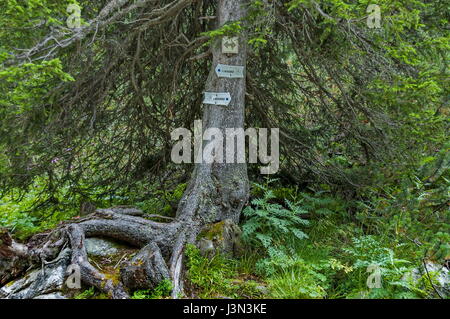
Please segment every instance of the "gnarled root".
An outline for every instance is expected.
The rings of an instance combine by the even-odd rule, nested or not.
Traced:
[[[14,241],[11,237],[9,233],[4,229],[0,229],[0,287],[7,283],[11,280],[15,278],[26,270],[29,265],[28,254],[28,248],[24,245],[19,244]]]
[[[67,229],[70,240],[72,251],[72,256],[71,261],[72,265],[78,265],[80,270],[81,281],[91,286],[93,286],[106,293],[114,299],[125,299],[129,296],[125,291],[121,283],[115,284],[112,279],[108,279],[105,275],[101,273],[89,263],[86,249],[84,243],[85,237],[84,233],[79,225],[74,224],[68,226]]]
[[[70,263],[70,258],[71,252],[69,248],[64,248],[59,254],[55,260],[42,265],[42,268],[35,270],[29,273],[23,278],[9,284],[0,289],[0,298],[17,299],[31,299],[41,295],[54,292],[59,290],[63,284],[67,267]]]
[[[159,223],[142,218],[134,210],[132,215],[116,212],[112,210],[98,210],[94,214],[82,219],[64,224],[48,234],[41,234],[33,238],[27,246],[20,246],[20,257],[16,251],[15,258],[26,260],[25,266],[31,265],[31,268],[41,268],[30,273],[24,278],[0,288],[0,298],[34,298],[44,294],[51,293],[61,289],[67,276],[67,266],[78,267],[81,281],[85,285],[93,286],[106,293],[112,298],[121,299],[129,297],[127,290],[155,288],[163,279],[171,279],[174,285],[173,296],[178,297],[183,290],[182,278],[183,264],[183,250],[188,239],[195,237],[198,228],[176,220],[170,223]],[[89,261],[85,245],[85,237],[107,237],[125,242],[143,249],[129,262],[124,262],[121,269],[120,278],[111,278],[97,270]],[[2,246],[4,251],[11,255],[12,240]],[[0,278],[4,278],[1,285],[13,278],[4,275],[0,268]],[[20,267],[22,273],[24,267]]]
[[[125,262],[123,267],[121,269],[121,278],[124,285],[130,289],[136,290],[143,289],[154,289],[161,281],[168,279],[170,280],[170,276],[168,268],[159,248],[155,243],[151,243],[142,248],[141,251],[129,262]]]

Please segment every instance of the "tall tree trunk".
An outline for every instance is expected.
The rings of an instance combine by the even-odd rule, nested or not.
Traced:
[[[207,164],[203,159],[202,163],[196,164],[187,189],[180,202],[177,214],[177,220],[182,223],[182,231],[174,247],[171,259],[171,275],[174,283],[173,298],[183,291],[182,282],[183,247],[185,243],[192,243],[203,226],[211,223],[229,219],[237,223],[244,205],[248,199],[249,189],[249,184],[246,164],[232,163],[217,163]],[[213,62],[210,73],[205,86],[205,92],[230,93],[232,102],[227,106],[203,104],[204,111],[202,121],[203,131],[214,127],[220,130],[225,141],[225,128],[244,128],[246,82],[245,76],[246,72],[244,67],[244,77],[236,79],[224,78],[219,78],[215,71],[216,65],[221,64],[239,66],[246,66],[247,56],[247,38],[245,33],[239,35],[239,54],[227,55],[222,53],[221,39],[216,39],[212,45]],[[247,0],[219,0],[217,12],[217,27],[221,27],[227,23],[243,19],[247,13]],[[207,147],[208,143],[203,143],[203,150]]]
[[[208,164],[204,162],[196,165],[188,187],[180,203],[177,216],[181,220],[194,220],[202,224],[229,219],[238,222],[241,211],[248,198],[249,186],[246,164],[226,163],[224,154],[224,163],[218,163]],[[213,61],[210,73],[205,88],[205,92],[229,92],[231,96],[231,103],[227,106],[204,104],[203,123],[203,130],[211,128],[219,128],[225,138],[225,128],[244,128],[246,80],[244,71],[244,78],[233,79],[227,78],[219,78],[216,74],[215,69],[218,64],[238,66],[246,66],[247,54],[247,38],[245,34],[239,34],[239,53],[231,55],[222,54],[221,39],[217,39],[212,46]],[[246,16],[247,6],[247,0],[218,0],[217,22],[219,27],[231,22],[240,20]],[[208,145],[204,142],[203,149]]]
[[[183,253],[186,243],[194,243],[199,232],[207,224],[228,219],[238,222],[241,211],[248,198],[249,186],[246,164],[230,163],[218,163],[208,164],[204,162],[196,165],[188,187],[180,203],[176,219],[170,223],[161,223],[142,218],[143,212],[130,211],[119,208],[97,210],[92,214],[76,221],[66,222],[50,233],[38,235],[36,240],[31,239],[23,253],[34,267],[41,267],[47,271],[35,272],[34,286],[30,286],[29,280],[20,280],[10,286],[0,287],[0,298],[32,298],[42,293],[41,287],[50,286],[55,273],[49,265],[66,263],[79,267],[82,282],[95,287],[115,298],[128,298],[127,288],[133,289],[139,276],[139,285],[155,286],[162,278],[170,276],[174,285],[172,296],[176,298],[183,292]],[[228,106],[204,105],[203,130],[214,127],[220,130],[225,138],[225,128],[243,129],[244,123],[246,82],[244,78],[218,78],[215,72],[217,63],[245,67],[247,56],[247,37],[243,33],[239,37],[239,53],[234,55],[223,55],[221,49],[221,38],[212,43],[213,63],[205,88],[209,92],[227,92],[231,94],[231,102]],[[97,236],[114,238],[143,248],[137,256],[141,259],[146,259],[143,263],[125,264],[121,273],[121,282],[115,282],[90,264],[85,247],[85,237]],[[247,0],[218,0],[217,26],[220,27],[229,22],[240,20],[246,16]],[[13,243],[8,242],[2,246],[10,261],[0,268],[0,279],[5,278],[0,284],[11,279],[4,276],[15,267],[16,255],[9,253]],[[62,258],[66,246],[70,246],[70,258]]]

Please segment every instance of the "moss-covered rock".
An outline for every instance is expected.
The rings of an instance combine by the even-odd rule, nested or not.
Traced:
[[[243,250],[241,238],[241,231],[238,225],[237,225],[232,221],[226,218],[226,220],[206,226],[200,233],[197,238],[197,246],[202,254],[205,256],[212,256],[217,253],[229,256],[237,256],[241,255]]]

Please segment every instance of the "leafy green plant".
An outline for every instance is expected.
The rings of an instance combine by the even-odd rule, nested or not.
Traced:
[[[286,255],[289,249],[288,243],[293,237],[299,240],[305,239],[309,237],[299,228],[309,225],[308,221],[299,216],[307,212],[287,199],[285,201],[286,207],[272,201],[276,198],[273,192],[266,185],[255,184],[255,186],[263,191],[263,197],[255,199],[251,202],[252,206],[246,207],[243,212],[244,215],[247,219],[242,227],[243,233],[242,232],[243,240],[254,247],[262,249],[267,256],[271,258]],[[266,261],[262,260],[256,265],[261,269],[264,268],[264,264],[268,265]]]
[[[421,162],[421,166],[399,176],[394,175],[398,180],[388,183],[384,176],[378,176],[377,185],[364,189],[361,193],[362,200],[358,201],[356,217],[366,228],[368,233],[379,234],[384,241],[407,244],[399,253],[403,256],[413,257],[418,260],[424,257],[441,262],[448,256],[450,251],[448,243],[450,239],[448,220],[450,216],[448,208],[449,200],[450,180],[449,175],[450,153],[447,147],[434,156],[425,158]]]
[[[302,241],[300,245],[292,243],[294,253],[289,255],[281,254],[276,257],[267,258],[263,260],[264,268],[269,270],[267,281],[269,285],[271,297],[278,298],[286,298],[290,299],[295,298],[322,298],[334,296],[333,288],[336,275],[342,276],[352,272],[354,269],[341,261],[330,256],[327,248],[317,247]]]
[[[254,272],[255,255],[251,254],[245,255],[239,260],[226,258],[218,253],[213,256],[207,257],[202,256],[199,249],[193,245],[187,245],[185,253],[187,258],[187,278],[192,286],[195,294],[202,298],[215,298],[224,296],[235,298],[259,298],[265,296],[265,284],[255,280]]]
[[[50,208],[48,205],[38,206],[37,204],[42,198],[45,187],[46,180],[41,178],[36,178],[33,184],[23,196],[13,196],[13,192],[0,198],[0,226],[4,227],[10,230],[16,238],[24,239],[36,233],[56,226],[60,221],[68,219],[77,215],[79,211],[75,203],[77,199],[69,200],[69,191],[67,187],[63,187],[49,200],[53,203]]]
[[[74,299],[89,299],[93,297],[95,293],[95,289],[94,287],[90,287],[74,297]]]
[[[292,266],[281,270],[268,279],[270,289],[271,297],[282,299],[301,299],[322,298],[326,297],[327,279],[319,270],[315,264],[309,264],[298,258]],[[283,262],[287,261],[283,258]]]
[[[348,297],[385,298],[417,298],[422,291],[410,282],[402,280],[403,276],[413,268],[410,261],[396,258],[393,250],[382,245],[374,236],[363,236],[359,238],[354,238],[351,246],[342,250],[349,255],[351,261],[353,261],[352,267],[356,270],[347,278],[347,282],[352,284],[352,290],[348,295]],[[376,265],[379,268],[382,281],[382,287],[369,289],[367,285],[368,272],[368,266]]]
[[[217,254],[210,258],[205,257],[201,255],[200,250],[193,245],[187,245],[186,249],[187,265],[188,270],[187,277],[192,284],[198,289],[203,297],[218,295],[228,295],[233,293],[233,279],[236,275],[235,269],[233,261],[225,258],[219,254]]]
[[[155,289],[149,290],[141,290],[135,291],[131,297],[131,299],[161,299],[167,297],[169,297],[171,292],[173,288],[173,285],[171,281],[166,279],[161,282]]]

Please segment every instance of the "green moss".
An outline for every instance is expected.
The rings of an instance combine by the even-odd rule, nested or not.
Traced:
[[[89,299],[94,296],[95,292],[95,288],[94,287],[90,287],[90,288],[85,290],[79,294],[74,297],[74,299]]]
[[[118,267],[117,269],[113,268],[108,268],[103,271],[103,275],[104,275],[106,280],[105,283],[106,285],[106,281],[111,280],[113,284],[114,285],[118,285],[120,282],[120,270]]]
[[[224,220],[220,222],[216,223],[201,231],[197,238],[198,239],[205,238],[211,240],[223,240],[223,236],[225,224]]]
[[[162,281],[161,281],[157,287],[155,289],[151,290],[139,290],[134,292],[131,298],[132,299],[162,299],[166,297],[169,297],[171,292],[173,288],[173,285],[171,281],[167,279],[166,279]]]
[[[90,287],[90,288],[84,290],[80,293],[74,296],[73,298],[76,299],[111,299],[111,295],[110,297],[108,294],[101,292],[94,287]]]

